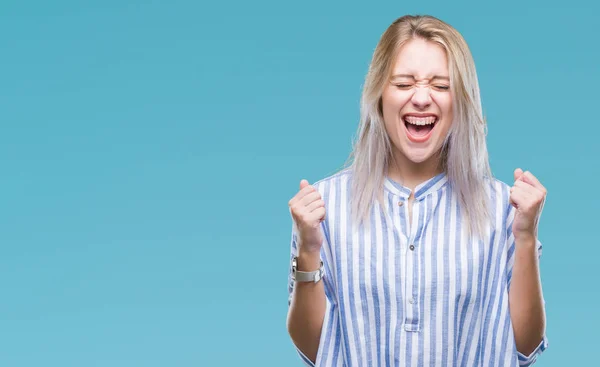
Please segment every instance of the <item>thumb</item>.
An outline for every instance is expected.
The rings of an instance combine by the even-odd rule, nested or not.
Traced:
[[[309,185],[308,181],[304,179],[302,181],[301,179],[300,186],[300,190],[301,190]]]
[[[514,172],[514,180],[516,181],[520,179],[523,173],[523,170],[519,168],[517,168]]]

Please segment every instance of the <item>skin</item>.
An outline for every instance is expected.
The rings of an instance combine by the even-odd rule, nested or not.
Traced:
[[[316,359],[326,307],[326,298],[323,281],[317,283],[303,282],[295,283],[287,321],[287,328],[291,338],[297,347],[314,363]],[[320,265],[320,249],[323,239],[323,235],[320,229],[319,225],[325,216],[324,202],[316,189],[304,179],[300,183],[300,190],[288,203],[291,215],[298,232],[298,271],[313,271],[318,269]]]
[[[413,39],[402,47],[396,59],[389,84],[385,86],[382,95],[383,116],[386,130],[393,146],[393,159],[387,173],[389,177],[400,182],[412,190],[419,184],[441,172],[439,152],[452,124],[452,100],[449,88],[447,57],[443,48],[437,44],[420,39]],[[526,355],[530,354],[541,341],[545,326],[545,319],[536,249],[537,226],[547,191],[531,173],[518,169],[514,172],[515,182],[511,190],[511,202],[517,209],[513,226],[516,248],[512,282],[509,292],[509,304],[516,342],[517,350]],[[326,299],[323,283],[295,283],[287,323],[288,331],[295,344],[313,363],[316,359],[326,305]],[[298,234],[298,271],[316,271],[320,264],[320,249],[323,239],[319,223],[326,217],[325,204],[316,189],[306,181],[301,180],[299,192],[287,203]],[[403,118],[407,114],[432,114],[438,118],[430,138],[418,143],[409,137]],[[409,209],[413,206],[410,196]]]
[[[545,330],[545,313],[540,276],[538,256],[536,248],[538,225],[547,193],[546,189],[531,172],[524,172],[519,168],[514,171],[515,182],[511,189],[510,200],[516,211],[512,229],[515,239],[515,260],[511,285],[509,291],[509,305],[517,350],[527,356],[534,351],[541,341]]]
[[[393,179],[412,189],[419,183],[441,172],[438,155],[452,123],[452,99],[449,87],[449,77],[447,57],[444,49],[437,44],[418,38],[408,42],[401,48],[393,69],[390,81],[384,89],[382,96],[383,115],[385,123],[385,128],[393,146],[393,163],[388,169],[388,175]],[[403,117],[409,114],[429,114],[437,116],[437,120],[431,136],[426,142],[419,143],[410,141]]]

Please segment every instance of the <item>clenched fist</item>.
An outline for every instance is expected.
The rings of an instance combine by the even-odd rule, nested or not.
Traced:
[[[510,203],[517,209],[512,228],[515,238],[524,237],[537,237],[537,232],[539,220],[545,200],[547,192],[545,188],[537,179],[534,175],[529,172],[524,172],[520,169],[514,170],[514,177],[515,181],[514,185],[510,190]]]
[[[299,237],[298,251],[308,252],[312,253],[319,252],[323,241],[323,235],[319,224],[324,220],[326,212],[325,209],[325,204],[319,192],[305,180],[300,181],[300,190],[288,203],[295,227]]]

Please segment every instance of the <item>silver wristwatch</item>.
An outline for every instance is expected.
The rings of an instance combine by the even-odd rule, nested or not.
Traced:
[[[324,273],[324,268],[323,261],[321,260],[319,269],[311,272],[305,272],[297,270],[297,258],[295,255],[292,260],[292,280],[299,282],[312,282],[316,283],[320,281],[323,277]]]

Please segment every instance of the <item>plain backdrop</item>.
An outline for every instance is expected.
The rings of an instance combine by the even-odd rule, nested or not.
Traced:
[[[463,2],[349,1],[332,2],[232,1],[25,1],[3,0],[0,13],[0,366],[33,366],[302,366],[285,329],[291,221],[287,205],[303,177],[313,182],[334,173],[346,161],[357,126],[361,88],[370,58],[381,34],[394,19],[405,14],[432,14],[455,26],[468,41],[476,62],[489,129],[488,140],[492,171],[500,179],[511,184],[514,167],[532,171],[550,191],[540,225],[540,239],[544,244],[541,269],[547,309],[549,349],[539,358],[538,366],[594,365],[598,318],[598,221],[599,135],[598,7],[582,1],[506,1],[494,6]]]

